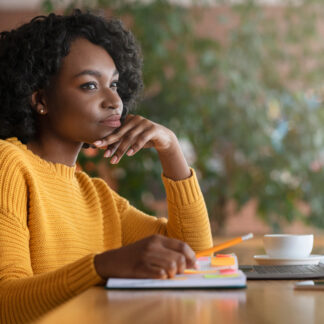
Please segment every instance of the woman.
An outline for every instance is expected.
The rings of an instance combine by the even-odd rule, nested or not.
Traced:
[[[109,277],[169,278],[189,267],[195,267],[195,252],[211,246],[211,233],[205,205],[194,171],[188,167],[174,132],[141,116],[128,114],[142,88],[140,52],[132,35],[118,20],[107,20],[89,13],[75,12],[69,16],[51,15],[39,17],[13,31],[0,34],[0,203],[0,288],[1,320],[5,322],[23,322],[34,318],[71,297],[96,284],[104,284]],[[137,210],[99,179],[90,177],[76,170],[75,164],[80,150],[86,144],[105,149],[104,157],[110,157],[112,165],[118,163],[124,154],[132,156],[144,147],[153,147],[157,150],[163,170],[162,177],[167,195],[169,219],[156,219]]]

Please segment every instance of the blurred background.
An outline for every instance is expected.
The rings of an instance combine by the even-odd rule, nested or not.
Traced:
[[[324,90],[324,7],[320,0],[279,1],[243,0],[230,1],[150,0],[91,0],[67,1],[61,0],[0,0],[0,31],[12,29],[40,14],[69,12],[74,7],[90,9],[103,15],[119,17],[134,33],[142,46],[144,61],[144,90],[141,101],[134,112],[170,128],[177,134],[190,165],[196,169],[208,209],[214,235],[234,235],[251,231],[257,234],[269,232],[304,233],[324,231],[324,112],[322,101]],[[82,151],[78,161],[79,167],[93,176],[101,176],[116,190],[139,208],[160,217],[167,214],[164,191],[161,182],[161,169],[156,153],[151,150],[144,150],[131,157],[125,157],[115,167],[102,157],[102,152],[92,148]]]

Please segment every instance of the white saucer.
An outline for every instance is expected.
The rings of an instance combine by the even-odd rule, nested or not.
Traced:
[[[323,257],[323,255],[310,255],[309,257],[303,258],[274,258],[270,257],[267,255],[255,255],[254,258],[257,262],[258,264],[263,265],[317,265]]]

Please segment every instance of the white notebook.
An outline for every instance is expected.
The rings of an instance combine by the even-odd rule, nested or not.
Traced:
[[[184,289],[188,289],[195,288],[193,289],[224,288],[242,288],[246,287],[246,275],[240,270],[238,270],[237,265],[229,267],[223,267],[219,268],[211,267],[209,258],[206,257],[198,259],[199,271],[192,270],[188,270],[187,273],[177,275],[172,279],[127,279],[112,278],[107,281],[106,286],[107,289],[175,289],[179,288]]]

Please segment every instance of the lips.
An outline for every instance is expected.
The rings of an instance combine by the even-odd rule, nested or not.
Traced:
[[[121,116],[122,115],[112,115],[110,116],[101,122],[101,123],[105,125],[105,126],[112,127],[116,128],[121,126],[121,120],[120,122]]]

